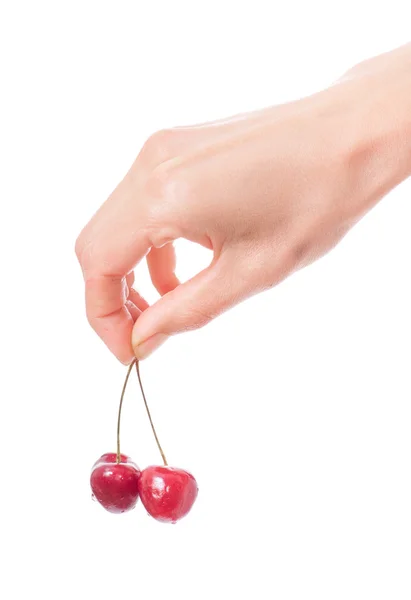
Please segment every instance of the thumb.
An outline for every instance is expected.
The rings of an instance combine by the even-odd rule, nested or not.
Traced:
[[[165,295],[141,314],[135,323],[132,334],[132,344],[136,357],[140,360],[145,358],[166,341],[169,336],[184,331],[200,328],[208,323],[217,316],[244,298],[244,282],[238,274],[238,263],[232,251],[226,250],[207,268],[185,283],[180,285]]]

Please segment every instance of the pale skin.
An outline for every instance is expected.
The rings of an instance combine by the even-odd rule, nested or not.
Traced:
[[[332,86],[308,98],[212,123],[157,132],[148,140],[123,180],[79,235],[75,248],[85,280],[87,316],[92,327],[120,361],[128,365],[134,357],[144,359],[173,334],[203,326],[226,310],[254,294],[273,287],[295,271],[309,264],[330,250],[360,218],[391,190],[411,174],[411,48],[411,44],[356,66]],[[181,285],[176,276],[173,240],[184,238],[213,250],[211,266]],[[152,282],[162,297],[150,307],[139,293],[132,269],[143,259],[147,260]]]

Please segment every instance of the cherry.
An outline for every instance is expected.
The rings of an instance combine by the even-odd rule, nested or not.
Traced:
[[[116,457],[117,457],[116,453],[105,453],[95,462],[92,468],[92,470],[98,465],[106,462],[111,463],[116,462]],[[129,457],[123,454],[120,454],[120,462],[124,463],[128,462],[134,464]]]
[[[114,513],[122,513],[130,510],[134,508],[138,499],[138,482],[141,472],[137,465],[127,456],[120,453],[120,428],[122,407],[127,383],[131,372],[132,364],[128,370],[121,395],[118,413],[117,428],[117,452],[103,454],[95,463],[92,468],[90,479],[90,483],[94,498],[108,511]]]
[[[175,523],[186,515],[191,510],[198,493],[197,483],[192,474],[184,470],[168,466],[166,458],[161,446],[153,423],[141,380],[139,361],[135,362],[139,383],[146,410],[158,448],[165,466],[151,466],[143,470],[139,482],[139,493],[143,504],[149,514],[159,521]]]
[[[158,521],[175,523],[190,511],[198,494],[198,487],[195,478],[187,471],[168,466],[165,456],[156,433],[142,384],[138,361],[134,360],[129,366],[123,387],[119,407],[117,425],[117,452],[103,454],[93,466],[90,481],[94,496],[106,510],[115,513],[122,513],[134,508],[140,495],[144,506],[149,514]],[[127,456],[120,453],[120,428],[122,408],[125,392],[131,371],[135,364],[137,375],[146,410],[157,445],[165,466],[151,466],[141,472],[135,463]]]
[[[94,496],[103,507],[108,511],[114,513],[123,513],[134,508],[138,499],[138,483],[141,473],[137,465],[131,461],[129,457],[121,454],[119,463],[117,461],[117,453],[108,453],[103,455],[94,465],[91,473],[90,482]]]
[[[186,515],[191,510],[198,493],[198,488],[197,483],[192,474],[184,470],[164,465],[166,466],[150,466],[142,471],[138,483],[139,494],[142,502],[145,508],[150,515],[157,520],[162,522],[175,523]]]

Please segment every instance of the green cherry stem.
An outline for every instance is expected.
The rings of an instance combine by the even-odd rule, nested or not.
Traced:
[[[165,466],[168,465],[166,458],[159,441],[153,422],[146,398],[142,384],[138,360],[134,359],[128,368],[125,380],[123,386],[119,405],[117,425],[117,448],[116,461],[118,465],[121,461],[120,440],[120,434],[121,418],[123,402],[127,386],[131,372],[135,364],[139,383],[142,395],[147,413],[156,443]]]

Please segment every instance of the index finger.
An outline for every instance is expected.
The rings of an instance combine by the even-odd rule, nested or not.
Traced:
[[[127,364],[132,360],[134,356],[131,344],[131,335],[136,316],[141,312],[129,297],[130,289],[127,283],[127,275],[146,254],[151,246],[146,230],[146,220],[140,203],[136,201],[133,182],[127,176],[95,215],[79,236],[76,245],[76,251],[83,273],[85,284],[86,308],[87,317],[91,326],[120,361]]]

